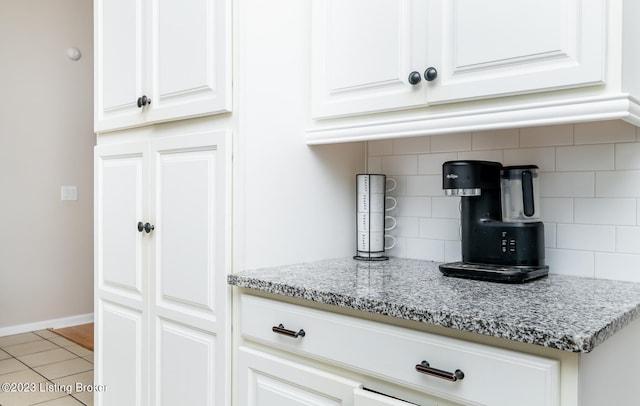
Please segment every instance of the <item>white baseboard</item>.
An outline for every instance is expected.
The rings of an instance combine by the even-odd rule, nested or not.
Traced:
[[[62,318],[47,320],[31,323],[5,327],[0,327],[0,337],[10,335],[41,330],[49,328],[62,328],[77,325],[91,323],[94,321],[94,317],[93,313],[79,315],[66,317]]]

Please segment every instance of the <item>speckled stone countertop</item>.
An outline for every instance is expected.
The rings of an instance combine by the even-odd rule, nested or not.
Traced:
[[[228,276],[229,284],[261,291],[405,319],[574,352],[589,352],[640,315],[640,283],[623,282],[556,275],[523,284],[502,284],[445,277],[438,271],[438,263],[414,260],[392,258],[388,261],[376,262],[357,261],[348,257],[330,260],[246,271]]]

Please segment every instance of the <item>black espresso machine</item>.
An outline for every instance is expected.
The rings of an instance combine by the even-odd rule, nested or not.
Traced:
[[[544,224],[539,220],[538,176],[538,167],[534,165],[512,166],[504,166],[498,162],[466,160],[444,162],[443,167],[443,188],[447,196],[461,196],[461,233],[462,261],[443,264],[439,267],[442,273],[448,276],[507,283],[520,283],[547,276],[549,268],[545,263],[544,236]]]

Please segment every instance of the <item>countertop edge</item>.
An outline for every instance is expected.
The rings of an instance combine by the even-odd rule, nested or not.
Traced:
[[[521,326],[515,326],[495,320],[480,321],[468,319],[462,315],[427,312],[406,306],[354,297],[318,290],[292,286],[288,284],[261,280],[255,277],[246,277],[231,273],[227,278],[228,284],[236,286],[284,296],[376,314],[424,323],[489,336],[576,353],[588,353],[640,316],[640,305],[627,310],[615,320],[590,336],[572,336],[568,335],[556,336],[552,332]],[[514,335],[510,333],[515,329],[527,333]]]

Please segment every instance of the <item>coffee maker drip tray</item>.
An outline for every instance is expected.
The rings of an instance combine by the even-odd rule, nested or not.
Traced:
[[[463,262],[454,262],[440,265],[438,269],[446,276],[469,279],[506,283],[522,283],[547,276],[549,268],[548,266],[533,267],[523,266],[511,266],[467,263]]]

